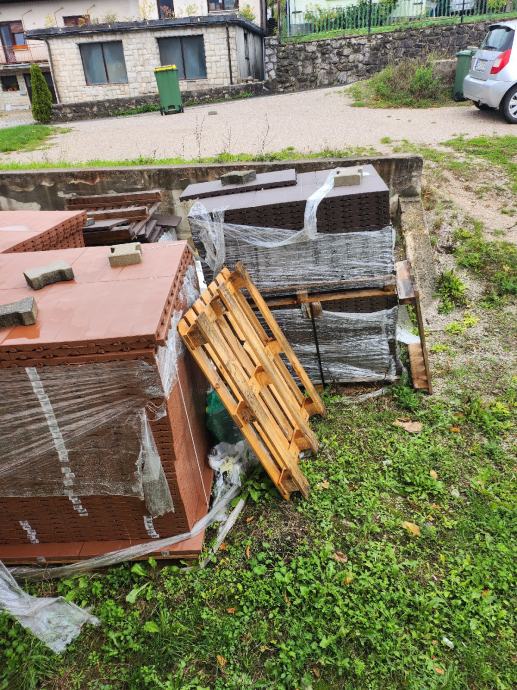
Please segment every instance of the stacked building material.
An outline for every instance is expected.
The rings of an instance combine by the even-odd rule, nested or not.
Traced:
[[[160,190],[150,190],[137,192],[117,193],[89,196],[75,196],[67,199],[67,209],[85,209],[87,214],[87,221],[84,228],[84,237],[86,246],[109,245],[137,241],[145,243],[159,241],[165,234],[170,241],[176,239],[176,231],[181,219],[177,216],[163,215],[158,214],[161,198]]]
[[[182,195],[183,200],[196,200],[188,214],[194,241],[202,259],[204,275],[208,282],[226,264],[232,270],[240,260],[245,265],[254,283],[266,297],[269,305],[304,367],[316,382],[347,382],[393,381],[401,372],[396,343],[397,305],[394,252],[395,234],[389,219],[389,190],[373,167],[369,165],[360,168],[323,171],[293,175],[294,171],[260,175],[241,186],[233,185],[225,195],[222,181],[189,186]],[[267,188],[259,189],[262,182]]]
[[[83,210],[73,211],[0,211],[0,253],[43,251],[54,249],[64,249],[84,246],[83,231],[86,216]]]
[[[204,426],[205,383],[177,335],[177,323],[198,294],[193,257],[185,241],[141,246],[141,263],[112,269],[105,247],[0,255],[0,304],[5,305],[31,296],[38,306],[35,325],[0,327],[0,425],[3,429],[0,456],[0,560],[13,562],[50,561],[74,561],[146,541],[188,532],[197,520],[206,514],[212,474],[206,462],[207,448]],[[23,273],[47,263],[61,262],[70,266],[75,278],[34,290],[28,287]],[[171,556],[199,553],[203,534],[171,549]]]

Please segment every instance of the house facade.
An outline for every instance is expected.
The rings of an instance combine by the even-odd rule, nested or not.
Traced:
[[[119,100],[121,107],[141,97],[158,97],[154,68],[170,64],[177,65],[181,90],[188,92],[210,91],[261,80],[263,76],[263,31],[257,26],[234,14],[105,24],[93,24],[70,27],[51,27],[27,33],[31,40],[40,40],[46,43],[58,103],[63,105]]]
[[[49,53],[49,45],[46,40],[35,39],[30,33],[38,30],[65,29],[75,29],[91,26],[167,21],[176,18],[203,17],[226,17],[242,12],[249,22],[261,26],[265,26],[266,0],[96,0],[33,0],[29,1],[5,0],[0,3],[0,110],[30,108],[30,64],[37,63],[42,69],[57,102],[60,96],[54,90]],[[60,79],[64,79],[59,59],[61,48],[56,48],[56,61]],[[128,56],[138,43],[138,39],[127,39]],[[209,45],[214,35],[206,38],[209,62],[213,51]],[[132,87],[118,89],[122,93],[140,89],[133,83]],[[215,76],[215,68],[211,67],[210,71],[215,81],[222,81],[222,75]],[[245,41],[243,33],[235,38],[238,45]],[[66,99],[68,89],[62,87]],[[91,89],[89,95],[96,97]],[[117,89],[106,89],[114,93]]]

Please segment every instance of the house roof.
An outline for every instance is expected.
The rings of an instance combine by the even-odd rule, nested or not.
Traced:
[[[143,31],[204,26],[236,25],[260,35],[264,33],[260,27],[236,14],[214,15],[140,21],[130,21],[81,25],[83,26],[49,27],[31,30],[26,33],[27,37],[33,39],[41,39],[58,38],[73,35],[87,35],[99,33],[104,33],[132,31]]]

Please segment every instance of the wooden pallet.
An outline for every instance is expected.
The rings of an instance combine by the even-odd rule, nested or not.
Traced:
[[[178,324],[178,331],[197,362],[283,497],[288,499],[293,491],[300,491],[305,497],[308,493],[308,483],[298,466],[300,452],[309,449],[316,451],[318,446],[317,440],[309,425],[309,416],[325,413],[324,404],[279,327],[261,295],[251,281],[242,264],[237,264],[234,273],[224,268]],[[304,388],[303,393],[288,370],[283,357],[287,360]],[[272,335],[268,335],[254,312],[254,308],[260,313]]]

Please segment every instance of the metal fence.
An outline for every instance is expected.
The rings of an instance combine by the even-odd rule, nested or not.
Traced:
[[[347,5],[332,7],[308,4],[301,0],[292,0],[287,6],[287,15],[281,33],[287,38],[301,36],[324,34],[334,35],[370,33],[384,31],[399,28],[471,21],[484,18],[517,16],[517,0],[361,0],[357,1],[353,0]]]

